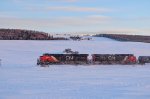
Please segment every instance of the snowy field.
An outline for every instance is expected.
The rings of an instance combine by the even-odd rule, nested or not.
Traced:
[[[94,38],[90,41],[6,41],[0,41],[0,59],[2,59],[0,70],[0,99],[150,99],[150,65],[148,64],[143,66],[139,65],[106,65],[84,66],[58,65],[54,65],[45,68],[36,66],[36,62],[38,57],[44,53],[61,53],[66,48],[70,48],[73,50],[79,51],[81,53],[85,53],[92,54],[96,53],[103,54],[135,54],[136,56],[143,55],[150,55],[150,43],[128,42],[120,42],[105,38]]]

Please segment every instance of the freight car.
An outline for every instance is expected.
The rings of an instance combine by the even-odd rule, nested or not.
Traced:
[[[136,64],[137,60],[135,56],[132,54],[93,54],[92,57],[93,64]]]
[[[88,64],[88,54],[44,54],[41,56],[40,57],[37,62],[37,65],[44,65],[59,64]]]
[[[141,64],[150,63],[150,56],[139,56],[138,60],[139,64]]]

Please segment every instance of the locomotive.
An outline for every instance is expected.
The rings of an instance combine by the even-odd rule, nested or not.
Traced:
[[[46,53],[44,54],[37,59],[37,65],[41,65],[41,66],[57,64],[61,65],[62,64],[79,65],[92,65],[101,64],[105,65],[106,63],[106,65],[117,64],[128,65],[137,64],[141,64],[150,63],[150,56],[140,56],[139,55],[138,60],[134,54],[91,54],[93,55],[85,54],[52,54]],[[90,58],[89,60],[89,56],[92,56],[91,60]]]
[[[93,63],[96,64],[136,64],[137,59],[136,58],[133,54],[92,54]]]
[[[37,65],[43,65],[58,64],[88,64],[88,57],[87,59],[88,55],[89,54],[43,54],[43,56],[39,56],[41,57],[37,60]]]

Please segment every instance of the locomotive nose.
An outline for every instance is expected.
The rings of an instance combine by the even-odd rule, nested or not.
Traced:
[[[129,58],[128,58],[130,62],[135,63],[137,60],[135,56],[129,56]]]

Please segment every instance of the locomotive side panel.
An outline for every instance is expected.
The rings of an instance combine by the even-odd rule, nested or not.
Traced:
[[[87,61],[88,54],[64,54],[63,57],[63,62],[65,62],[65,64],[86,64],[88,60]]]

